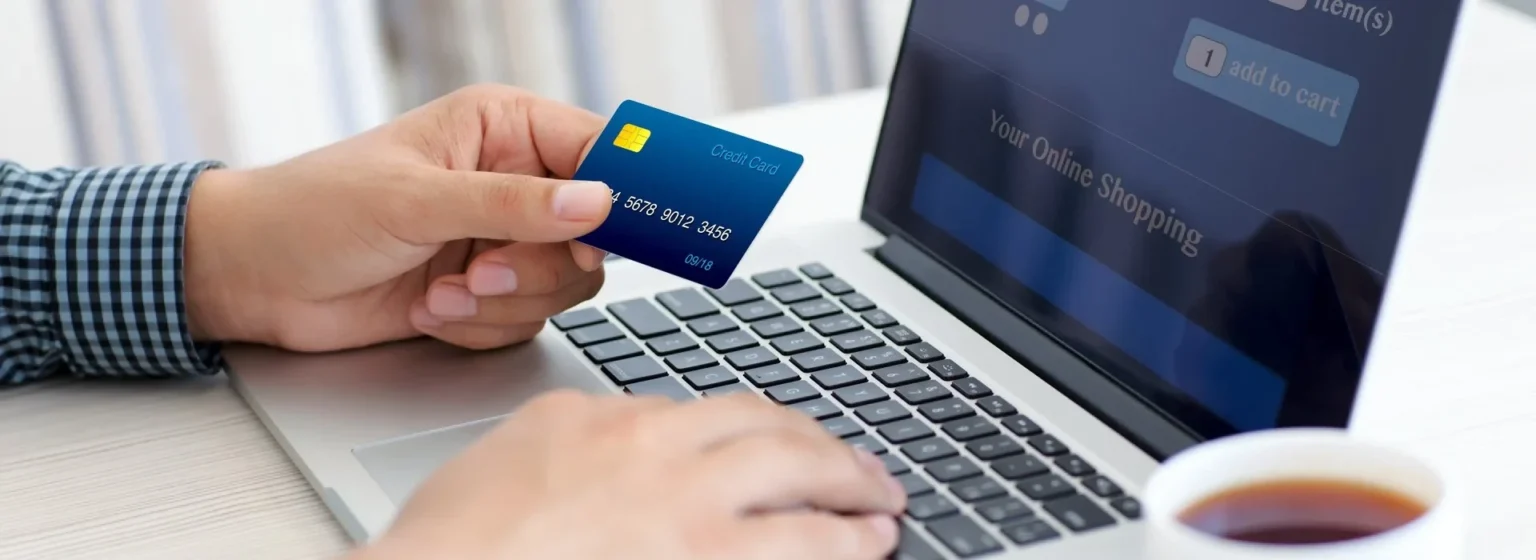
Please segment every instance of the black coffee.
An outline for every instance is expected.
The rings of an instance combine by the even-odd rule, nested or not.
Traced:
[[[1356,483],[1322,480],[1287,480],[1262,483],[1235,488],[1212,496],[1185,510],[1179,517],[1187,525],[1203,532],[1231,540],[1275,544],[1313,544],[1351,540],[1386,532],[1406,524],[1421,516],[1428,508],[1418,500],[1393,491]]]

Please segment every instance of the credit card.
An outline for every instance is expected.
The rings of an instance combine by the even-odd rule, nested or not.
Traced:
[[[574,180],[601,181],[611,187],[613,208],[604,223],[578,241],[711,288],[721,288],[730,278],[803,163],[801,155],[628,99],[616,111],[574,176]]]

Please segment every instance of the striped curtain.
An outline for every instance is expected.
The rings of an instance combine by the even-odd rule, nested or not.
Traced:
[[[395,114],[469,83],[510,83],[605,114],[629,97],[697,118],[884,84],[893,64],[910,0],[3,0],[0,15],[9,30],[0,39],[0,157],[34,165],[90,165],[214,158],[240,166],[276,161],[377,125]]]

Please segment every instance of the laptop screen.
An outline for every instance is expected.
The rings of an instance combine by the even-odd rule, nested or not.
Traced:
[[[1399,235],[1459,6],[1458,0],[966,0],[914,0],[867,197],[866,213],[876,225],[917,244],[1194,432],[1207,437],[1284,425],[1346,425]]]

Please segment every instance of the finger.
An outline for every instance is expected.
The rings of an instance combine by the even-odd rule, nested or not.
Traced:
[[[570,244],[573,257],[578,266],[585,271],[593,271],[602,266],[603,262],[606,257],[606,252],[581,242],[577,241],[571,241]]]
[[[412,206],[421,210],[412,214],[412,220],[398,227],[407,241],[423,244],[441,243],[468,238],[533,242],[562,242],[574,239],[592,231],[606,218],[612,205],[611,192],[603,183],[564,180],[489,172],[426,169],[413,181]]]
[[[830,436],[810,417],[771,403],[754,393],[748,392],[720,398],[712,398],[692,403],[648,420],[649,428],[666,435],[672,444],[688,448],[704,450],[745,435],[768,430],[792,430],[808,435]]]
[[[584,273],[573,282],[547,294],[523,296],[519,295],[487,297],[474,297],[464,286],[464,276],[440,278],[429,287],[425,299],[429,310],[440,320],[447,322],[461,322],[492,326],[544,321],[594,297],[601,288],[604,281],[604,272],[600,270],[590,273]],[[471,298],[472,303],[461,305],[465,296]]]
[[[479,254],[470,264],[466,273],[466,285],[470,293],[478,297],[514,295],[528,296],[552,293],[565,286],[582,279],[587,273],[579,264],[566,243],[514,243]]]
[[[565,177],[571,177],[603,131],[607,119],[585,109],[539,96],[518,88],[501,85],[477,85],[464,88],[463,93],[479,112],[485,138],[481,147],[480,168],[488,170]]]
[[[746,560],[761,560],[791,558],[798,560],[876,560],[886,558],[897,547],[898,533],[897,522],[892,516],[880,514],[846,516],[821,511],[796,511],[759,516],[738,526],[740,534],[731,536],[741,545],[731,557]]]
[[[698,471],[688,480],[695,480],[699,491],[725,500],[727,507],[742,513],[808,508],[845,513],[874,513],[899,514],[906,506],[905,492],[885,470],[879,460],[825,433],[811,435],[789,430],[775,430],[749,435],[729,442],[708,453],[692,467]],[[751,480],[753,484],[741,484],[741,480]]]
[[[485,350],[505,347],[530,340],[543,330],[546,322],[542,321],[502,325],[490,325],[461,322],[445,322],[428,313],[423,302],[418,302],[411,308],[411,323],[423,334],[450,344],[472,350]]]

